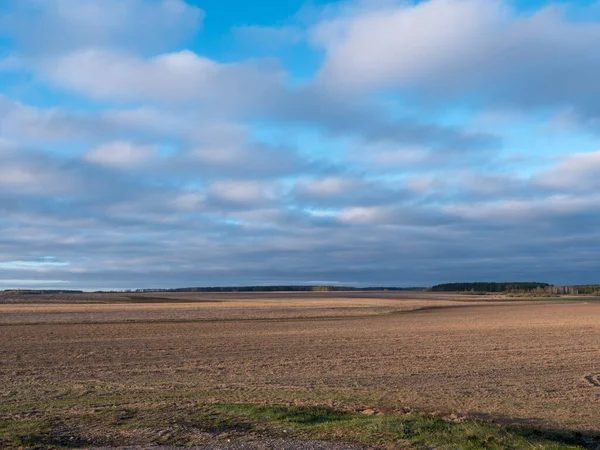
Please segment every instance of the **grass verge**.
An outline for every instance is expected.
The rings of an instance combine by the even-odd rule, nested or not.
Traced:
[[[314,406],[266,406],[247,404],[207,404],[197,403],[184,406],[164,406],[149,408],[108,408],[90,411],[83,414],[38,418],[24,418],[0,421],[0,448],[69,448],[114,445],[135,445],[164,444],[186,446],[207,442],[221,442],[225,440],[252,440],[266,438],[312,440],[331,440],[360,443],[381,448],[491,449],[575,449],[594,448],[600,444],[600,438],[576,433],[513,428],[506,429],[495,424],[470,420],[454,421],[445,418],[414,414],[364,414]]]

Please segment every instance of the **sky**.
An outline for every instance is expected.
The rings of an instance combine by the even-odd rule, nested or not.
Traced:
[[[538,281],[561,285],[600,282],[600,1],[432,0],[256,0],[0,0],[0,288],[119,289],[233,285],[322,284],[357,286],[422,286],[459,281]]]

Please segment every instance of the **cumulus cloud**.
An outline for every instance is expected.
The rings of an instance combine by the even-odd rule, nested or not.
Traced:
[[[257,117],[284,123],[323,126],[332,134],[351,135],[370,141],[389,140],[406,144],[426,144],[443,151],[496,148],[501,140],[496,135],[437,124],[408,117],[389,119],[384,109],[375,102],[361,99],[346,99],[334,96],[314,87],[286,88],[283,82],[284,73],[267,61],[252,61],[230,64],[221,64],[188,51],[164,54],[148,59],[141,59],[131,55],[102,51],[91,50],[67,55],[44,65],[41,75],[57,85],[99,99],[154,101],[170,104],[175,103],[194,104],[212,114],[245,119]]]
[[[99,99],[134,100],[147,100],[165,102],[195,102],[210,99],[219,99],[225,103],[232,102],[242,108],[247,99],[278,86],[279,82],[277,69],[273,70],[272,65],[258,61],[245,63],[221,64],[188,50],[161,54],[147,59],[126,53],[106,50],[87,49],[65,54],[55,59],[47,60],[41,67],[42,76],[59,86]]]
[[[395,87],[417,83],[425,77],[429,80],[435,76],[445,80],[449,74],[439,70],[446,66],[464,61],[472,62],[472,53],[477,54],[480,50],[474,46],[486,46],[474,38],[487,34],[490,26],[495,28],[500,4],[496,2],[473,1],[431,0],[414,4],[406,2],[388,2],[381,8],[366,8],[352,9],[350,14],[328,20],[316,25],[311,32],[313,42],[326,50],[328,55],[321,74],[323,81],[350,89],[367,88]]]
[[[518,108],[573,107],[587,115],[597,115],[600,92],[595,81],[600,73],[600,59],[590,43],[600,41],[600,25],[597,21],[575,20],[566,12],[570,7],[546,6],[532,12],[517,12],[510,3],[499,0],[430,0],[416,3],[400,1],[384,2],[379,8],[368,2],[364,6],[318,23],[311,30],[312,42],[326,51],[326,59],[319,75],[320,82],[333,90],[352,91],[378,91],[395,88],[409,96],[436,102],[460,99],[476,103],[485,102],[493,105]]]

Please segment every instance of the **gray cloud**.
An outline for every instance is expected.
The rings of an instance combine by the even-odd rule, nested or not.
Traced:
[[[46,201],[43,192],[8,191],[2,186],[2,231],[3,279],[47,280],[50,287],[55,280],[70,281],[69,287],[129,287],[148,284],[149,279],[166,280],[160,285],[259,283],[268,274],[271,278],[293,282],[321,279],[351,283],[410,284],[452,279],[513,277],[561,280],[568,276],[555,268],[565,262],[565,257],[544,267],[536,262],[541,258],[553,258],[568,249],[568,259],[578,271],[570,275],[572,282],[590,281],[596,267],[594,252],[600,244],[595,225],[598,220],[598,200],[595,194],[570,198],[564,189],[562,199],[554,197],[520,200],[514,197],[521,191],[494,189],[492,199],[465,203],[464,194],[457,193],[455,200],[449,199],[443,189],[423,203],[412,195],[399,195],[385,187],[386,183],[355,177],[306,180],[299,184],[295,198],[287,196],[283,188],[261,182],[219,181],[204,190],[159,187],[139,179],[122,181],[116,173],[78,163],[70,167],[87,180],[78,189]],[[311,208],[317,198],[319,207],[333,211],[331,216],[317,216]],[[66,265],[35,265],[49,255]],[[520,181],[534,190],[537,177]],[[555,169],[570,164],[569,158],[557,163]],[[440,195],[446,206],[440,209],[436,195]],[[37,167],[41,174],[47,164]]]

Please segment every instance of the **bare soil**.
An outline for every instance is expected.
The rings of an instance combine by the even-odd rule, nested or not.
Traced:
[[[183,407],[188,402],[235,402],[327,405],[359,411],[368,408],[378,411],[422,410],[586,432],[600,432],[600,303],[592,299],[519,301],[501,298],[419,293],[324,294],[320,293],[257,294],[153,294],[149,304],[137,297],[86,295],[80,302],[73,296],[18,302],[14,298],[0,305],[0,419],[33,418],[51,414],[89,415],[117,405],[122,408]]]

